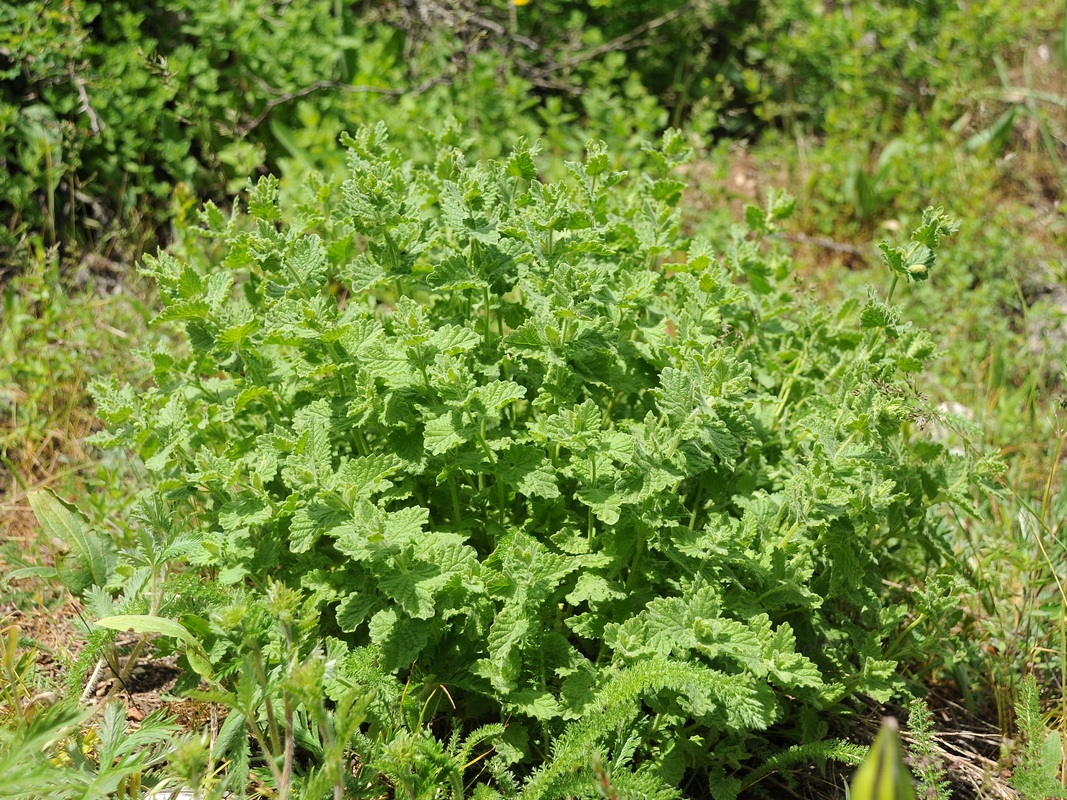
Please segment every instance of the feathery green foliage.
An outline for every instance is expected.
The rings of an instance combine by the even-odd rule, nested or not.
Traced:
[[[1064,758],[1064,749],[1067,743],[1060,731],[1048,729],[1041,707],[1038,687],[1033,675],[1026,675],[1020,684],[1018,700],[1015,707],[1017,727],[1022,740],[1022,746],[1012,779],[1012,785],[1025,800],[1043,800],[1067,797],[1067,789],[1058,777]]]
[[[908,759],[915,774],[917,795],[925,800],[951,800],[951,785],[948,779],[944,761],[938,750],[937,743],[934,737],[933,718],[924,698],[916,697],[909,705],[907,721],[912,740],[908,747]]]

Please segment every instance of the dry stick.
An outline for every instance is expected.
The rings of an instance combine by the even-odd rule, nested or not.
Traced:
[[[214,770],[216,749],[219,732],[219,723],[217,703],[213,702],[209,706],[209,739],[208,760],[209,768]]]
[[[49,486],[55,483],[61,478],[78,473],[92,466],[93,462],[88,460],[81,463],[76,463],[60,471],[49,473],[48,476],[12,495],[0,504],[0,510],[8,511],[17,508],[20,502],[32,492]]]
[[[436,2],[417,4],[420,18],[424,26],[428,28],[432,27],[431,13],[449,27],[455,30],[466,27],[475,27],[499,37],[521,45],[535,51],[541,50],[541,46],[536,40],[508,29],[505,25],[482,15],[481,10],[476,4],[468,2],[459,2],[446,6]]]
[[[337,81],[318,81],[293,92],[282,94],[268,102],[263,111],[255,118],[237,127],[234,132],[242,136],[258,127],[275,107],[324,89],[334,89],[354,94],[378,94],[388,96],[410,95],[417,96],[437,85],[451,83],[452,76],[437,76],[412,89],[379,87],[364,85],[355,86]],[[277,92],[273,87],[265,86],[268,91]]]
[[[422,23],[428,28],[432,25],[431,15],[461,36],[468,36],[473,44],[484,37],[486,33],[491,34],[495,41],[504,41],[503,50],[518,69],[519,74],[540,88],[577,94],[581,94],[581,88],[547,78],[549,70],[532,64],[516,55],[514,51],[517,45],[534,52],[545,52],[539,42],[499,23],[482,15],[475,4],[468,2],[458,2],[449,8],[439,3],[417,3]],[[514,16],[515,6],[510,5],[511,15]]]
[[[96,112],[92,107],[82,79],[75,75],[73,81],[77,89],[81,103],[80,110],[88,116],[92,132],[97,135],[100,133],[104,126]]]
[[[608,42],[575,55],[550,67],[552,70],[569,68],[607,53],[635,46],[640,46],[640,43],[630,44],[637,38],[672,21],[691,9],[695,5],[694,0],[690,0],[672,11],[657,18],[647,21],[631,31]]]
[[[1000,800],[1017,800],[1018,795],[1002,778],[997,777],[998,766],[997,762],[979,753],[950,742],[935,742],[940,756],[947,764],[949,773],[954,773],[979,794],[982,789]]]
[[[998,800],[1019,800],[1019,796],[998,773],[998,762],[969,746],[970,742],[995,746],[1002,741],[999,734],[963,730],[937,733],[932,737],[936,756],[946,764],[947,770],[957,783],[964,783],[979,796],[988,797]],[[914,736],[908,731],[903,731],[902,736],[909,745],[914,741]],[[949,702],[958,709],[960,704]]]
[[[519,58],[514,59],[524,77],[540,87],[579,94],[582,89],[551,79],[552,73],[568,69],[612,51],[631,49],[647,43],[639,37],[672,21],[691,9],[696,3],[690,0],[674,10],[640,25],[633,30],[604,44],[576,54],[566,59],[539,67]],[[275,107],[324,89],[333,89],[355,94],[378,94],[386,96],[419,95],[435,86],[452,83],[453,75],[432,78],[411,89],[378,87],[365,85],[354,86],[337,81],[318,81],[298,90],[282,94],[270,101],[259,115],[234,129],[237,134],[243,136],[261,125]],[[450,28],[477,27],[502,39],[511,44],[517,44],[534,51],[542,51],[541,45],[536,40],[509,30],[505,26],[479,14],[477,7],[468,2],[459,2],[464,13],[462,17],[439,3],[417,3],[420,15],[427,24],[431,12]],[[267,91],[276,93],[280,91],[265,85]]]
[[[116,680],[105,696],[94,708],[88,719],[96,717],[111,701],[118,692],[126,688],[127,680],[135,667],[149,636],[146,634],[141,637],[132,650],[125,665],[116,676]],[[101,667],[98,662],[98,669]]]
[[[467,15],[461,22],[472,23],[481,28],[500,37],[504,37],[529,49],[537,51],[541,50],[540,44],[535,40],[524,35],[509,31],[505,26],[481,15],[478,6],[469,2],[460,3]],[[435,8],[439,11],[442,17],[456,26],[457,19],[438,4],[434,3]]]
[[[581,94],[581,87],[561,83],[549,77],[554,73],[567,70],[610,52],[634,49],[649,44],[650,40],[640,37],[672,21],[691,9],[695,5],[694,0],[688,2],[668,13],[643,23],[631,31],[601,45],[575,54],[560,61],[551,61],[544,66],[536,66],[516,57],[515,62],[521,67],[520,71],[530,81],[542,87],[567,91],[573,94]]]
[[[640,37],[676,19],[692,9],[696,4],[695,0],[690,0],[677,8],[659,17],[646,21],[629,32],[599,46],[580,52],[558,61],[553,60],[550,53],[548,63],[542,66],[536,66],[523,59],[513,56],[513,61],[523,76],[539,87],[579,94],[582,88],[560,82],[551,77],[553,73],[566,70],[610,52],[631,49],[646,45],[649,41]],[[477,27],[505,41],[505,49],[510,51],[515,44],[537,52],[545,52],[537,41],[508,29],[505,25],[482,16],[477,6],[467,0],[460,0],[456,5],[464,12],[463,16],[439,3],[419,3],[418,7],[425,20],[431,12],[449,27],[457,30],[466,27]]]
[[[98,660],[95,668],[79,700],[79,703],[86,703],[93,692],[99,680],[100,675],[106,663],[106,659],[101,656]]]
[[[866,263],[870,264],[870,256],[868,252],[857,246],[836,241],[827,237],[815,237],[800,233],[778,233],[773,235],[777,238],[797,243],[820,247],[834,251],[848,254],[861,259]]]

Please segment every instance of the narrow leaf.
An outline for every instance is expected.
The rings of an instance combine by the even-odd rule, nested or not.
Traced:
[[[61,581],[73,594],[79,594],[92,585],[105,586],[115,566],[116,555],[113,542],[90,529],[88,522],[81,513],[67,505],[49,490],[43,489],[30,493],[29,502],[39,523],[52,538],[60,541],[70,550],[71,556],[56,562]]]
[[[113,615],[97,619],[96,624],[102,627],[118,631],[134,630],[139,633],[154,633],[178,639],[190,645],[196,646],[197,641],[193,634],[180,623],[170,619],[149,615]]]

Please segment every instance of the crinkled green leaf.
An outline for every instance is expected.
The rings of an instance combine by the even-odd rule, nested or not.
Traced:
[[[441,455],[472,438],[473,432],[470,426],[464,424],[462,412],[457,409],[453,409],[430,419],[426,423],[424,429],[424,439],[427,450],[436,455]]]

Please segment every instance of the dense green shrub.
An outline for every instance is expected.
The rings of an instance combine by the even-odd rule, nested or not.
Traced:
[[[416,130],[453,115],[476,134],[480,156],[495,157],[518,135],[541,136],[554,154],[573,158],[588,135],[603,139],[626,160],[640,162],[641,138],[688,120],[700,135],[752,135],[765,126],[789,128],[793,123],[867,138],[872,119],[883,134],[894,130],[906,111],[921,112],[934,132],[961,115],[958,76],[985,68],[986,49],[1012,42],[1045,18],[1012,2],[962,7],[955,3],[886,3],[827,7],[821,0],[797,0],[786,4],[649,2],[645,0],[538,0],[520,8],[498,3],[356,4],[325,0],[277,4],[180,0],[148,5],[127,0],[75,0],[61,4],[0,4],[0,198],[7,222],[0,230],[0,257],[7,257],[20,241],[38,246],[97,242],[112,235],[140,247],[169,219],[174,194],[224,202],[243,188],[250,175],[335,168],[336,136],[360,124],[386,120],[394,130]],[[404,135],[397,146],[419,157],[417,137]]]
[[[265,167],[276,169],[290,139],[286,131],[299,123],[298,99],[310,94],[320,115],[345,118],[345,125],[377,117],[384,104],[370,102],[361,110],[355,101],[375,92],[396,93],[410,87],[402,68],[402,39],[372,24],[346,36],[356,12],[340,14],[333,0],[280,5],[179,0],[163,4],[76,1],[64,4],[0,4],[0,62],[5,80],[0,96],[0,158],[7,167],[0,179],[0,198],[9,212],[2,248],[9,251],[23,234],[36,235],[43,245],[95,238],[118,222],[150,229],[165,218],[175,184],[185,183],[196,196],[224,201],[245,186],[248,176]]]
[[[119,220],[132,223],[145,214],[149,226],[159,218],[176,183],[185,181],[203,195],[221,197],[237,175],[240,183],[263,162],[263,143],[244,135],[248,122],[270,102],[273,92],[283,93],[331,75],[336,52],[327,4],[319,3],[291,7],[279,19],[262,19],[250,3],[172,2],[159,7],[121,1],[98,3],[77,0],[62,4],[0,4],[0,50],[4,81],[0,102],[3,143],[0,156],[7,167],[0,182],[0,199],[7,207],[4,247],[10,249],[24,232],[37,233],[45,245],[84,237]]]
[[[506,48],[486,46],[482,29],[453,30],[413,26],[409,17],[384,9],[320,0],[299,4],[225,3],[185,0],[156,4],[75,0],[64,4],[0,4],[0,165],[0,200],[7,213],[0,234],[0,257],[7,257],[22,240],[40,247],[60,243],[70,246],[118,235],[123,242],[137,244],[168,218],[176,184],[200,199],[226,201],[245,186],[249,176],[286,168],[330,167],[338,133],[355,125],[387,119],[398,129],[416,129],[453,114],[471,128],[486,131],[481,150],[495,156],[503,140],[538,131],[529,84],[514,71]],[[603,93],[614,98],[619,75],[614,69],[589,86],[608,127],[622,122],[626,134],[643,123],[629,111],[609,111]],[[553,118],[554,142],[578,152],[574,135]]]
[[[671,175],[690,153],[672,130],[642,176],[613,171],[603,145],[593,145],[565,183],[538,180],[535,151],[523,143],[502,161],[467,165],[457,128],[440,131],[429,162],[405,161],[378,125],[349,138],[349,179],[310,182],[306,200],[283,226],[276,180],[261,179],[249,197],[247,218],[205,210],[201,266],[163,254],[147,262],[164,298],[161,320],[184,325],[189,352],[153,351],[156,388],[140,393],[113,380],[96,386],[100,413],[115,431],[99,441],[133,446],[154,478],[130,536],[133,556],[112,581],[116,600],[91,590],[94,613],[181,638],[188,673],[209,679],[267,753],[279,710],[319,720],[313,684],[351,708],[353,687],[366,693],[361,736],[340,740],[388,775],[389,753],[418,751],[442,770],[466,733],[494,723],[493,791],[530,797],[594,796],[594,754],[641,796],[674,796],[673,786],[721,799],[735,796],[749,771],[783,744],[816,745],[827,733],[819,714],[862,694],[885,699],[901,684],[896,662],[917,642],[916,604],[886,593],[887,579],[934,577],[945,555],[939,503],[961,498],[971,475],[966,461],[902,431],[920,411],[904,380],[934,354],[933,342],[874,297],[830,310],[793,291],[790,261],[761,244],[793,205],[778,194],[718,243],[687,239],[675,210],[684,186]],[[894,281],[925,280],[948,221],[931,211],[907,247],[884,249]],[[187,574],[150,567],[176,558],[217,579],[207,591],[190,591]],[[317,722],[301,740],[323,759],[332,739]],[[459,736],[446,752],[421,724]],[[953,605],[930,583],[926,612]],[[396,733],[401,707],[415,738]],[[181,620],[180,628],[129,614]]]
[[[1051,12],[1026,3],[1000,2],[977,5],[941,0],[914,3],[898,0],[859,4],[830,4],[815,0],[792,0],[766,6],[765,31],[774,38],[758,80],[764,83],[769,102],[757,111],[767,121],[814,123],[814,128],[857,135],[868,141],[876,135],[885,140],[897,132],[907,112],[921,112],[932,132],[942,133],[976,97],[967,95],[989,79],[988,57],[1018,44],[1020,39],[1048,26]]]

